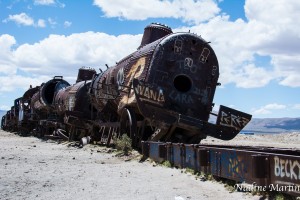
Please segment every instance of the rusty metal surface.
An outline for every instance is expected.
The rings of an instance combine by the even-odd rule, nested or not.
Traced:
[[[153,42],[168,35],[172,33],[172,32],[171,28],[167,26],[162,24],[153,23],[145,27],[143,36],[140,47],[138,48],[140,48],[145,45]]]
[[[251,115],[244,113],[240,111],[235,110],[231,108],[221,105],[219,111],[218,117],[216,123],[218,125],[220,125],[234,128],[239,131],[248,124],[251,118]]]
[[[158,86],[163,92],[164,100],[164,108],[176,112],[203,120],[207,120],[212,107],[212,102],[219,75],[219,68],[217,58],[213,50],[207,42],[197,35],[189,33],[174,33],[163,39],[155,50],[151,64],[151,69],[146,81],[153,86]],[[204,56],[204,52],[206,49],[209,53]]]
[[[300,151],[291,149],[278,149],[263,147],[240,147],[216,145],[191,145],[176,143],[161,143],[148,141],[143,143],[142,148],[143,155],[148,156],[158,162],[162,162],[166,160],[170,161],[174,166],[193,169],[196,171],[211,174],[215,176],[237,181],[237,183],[247,183],[264,188],[267,190],[283,192],[293,195],[300,195]],[[159,156],[162,152],[168,152],[166,157]]]
[[[56,76],[56,77],[41,85],[41,86],[38,91],[34,94],[31,100],[31,107],[36,110],[46,110],[51,108],[52,107],[52,103],[54,99],[56,93],[60,90],[70,85],[69,83],[64,80],[62,76]]]
[[[95,69],[86,67],[83,67],[79,69],[78,72],[76,83],[83,81],[85,81],[92,80],[94,76],[96,73]]]
[[[90,113],[91,107],[90,103],[85,100],[89,98],[88,97],[87,91],[90,86],[91,82],[92,81],[82,81],[59,91],[58,92],[55,96],[54,103],[55,109],[60,115],[64,115],[67,111],[68,115],[73,115],[75,115],[74,116],[86,119],[90,119],[91,114]]]

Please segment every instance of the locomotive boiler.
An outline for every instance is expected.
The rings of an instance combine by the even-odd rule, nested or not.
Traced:
[[[52,131],[56,129],[56,124],[59,120],[53,103],[56,94],[61,90],[70,85],[67,81],[64,80],[62,76],[56,76],[50,80],[45,83],[42,83],[38,90],[32,97],[30,102],[31,112],[31,116],[30,120],[35,124],[35,128],[33,131],[35,136],[42,137],[46,134],[49,135]]]
[[[57,114],[60,118],[64,118],[61,120],[65,126],[61,126],[65,133],[62,133],[66,136],[68,140],[77,140],[83,137],[91,134],[88,130],[89,126],[89,122],[93,119],[93,115],[95,111],[92,106],[89,99],[88,92],[92,79],[97,72],[91,68],[83,67],[79,69],[77,79],[75,84],[67,87],[57,92],[54,98],[54,107]],[[62,130],[59,130],[59,134],[61,135]]]

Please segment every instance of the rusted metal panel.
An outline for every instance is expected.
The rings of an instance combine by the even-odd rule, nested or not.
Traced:
[[[174,166],[178,167],[183,168],[185,164],[185,156],[184,145],[180,143],[173,143],[171,146],[171,151],[170,160],[169,160]]]
[[[196,149],[195,145],[185,145],[184,148],[184,167],[186,168],[197,169],[198,167],[197,163],[198,165],[197,158]]]
[[[149,157],[150,153],[150,143],[148,142],[142,141],[141,144],[142,149],[142,153],[145,157]]]
[[[91,105],[89,101],[87,101],[88,97],[87,89],[90,87],[91,81],[82,81],[59,91],[58,92],[55,97],[54,101],[55,109],[58,113],[64,115],[64,114],[71,115],[72,115],[79,118],[87,120],[91,118]]]
[[[153,42],[157,40],[166,36],[167,35],[172,33],[172,31],[170,27],[161,24],[153,23],[145,27],[145,28],[143,36],[140,47],[138,48],[140,48],[145,45]]]
[[[96,73],[95,69],[86,67],[83,67],[79,69],[77,77],[76,83],[83,81],[85,81],[92,80],[92,79]]]
[[[166,148],[167,144],[159,142],[155,142],[151,144],[149,152],[149,157],[150,157],[155,161],[160,163],[161,162],[167,159]]]
[[[278,155],[271,155],[270,158],[270,183],[272,183],[272,185],[270,185],[271,189],[276,190],[280,190],[284,191],[289,190],[291,195],[296,195],[300,196],[300,154],[297,155],[299,156],[291,156],[276,154]]]
[[[200,172],[209,173],[210,173],[210,167],[209,169],[210,163],[210,151],[206,148],[201,147],[197,147],[196,152],[196,162],[197,164],[195,170]]]
[[[242,150],[219,148],[211,147],[213,148],[209,148],[210,154],[210,170],[211,174],[221,177],[226,178],[240,182],[244,182],[255,183],[258,185],[264,185],[268,184],[268,169],[269,165],[268,161],[268,157],[264,155],[260,152],[254,152]]]
[[[245,127],[249,122],[250,121],[252,116],[246,113],[221,105],[219,111],[218,117],[216,123],[218,125],[220,125],[234,128],[239,131]]]
[[[186,167],[193,169],[196,171],[207,173],[215,176],[237,181],[237,183],[248,183],[261,188],[265,191],[275,191],[287,193],[295,196],[300,195],[300,151],[289,149],[278,149],[262,147],[254,147],[228,146],[228,147],[220,145],[190,145],[178,143],[167,144],[170,148],[168,159],[173,165],[181,168]],[[143,146],[146,146],[151,149],[154,145],[157,150],[158,148],[157,143],[151,142],[143,142]],[[156,154],[150,154],[149,157]]]
[[[260,179],[265,178],[269,178],[270,176],[269,165],[270,165],[269,161],[269,157],[268,155],[254,154],[255,155],[251,155],[252,163],[252,175],[254,178],[258,178]]]

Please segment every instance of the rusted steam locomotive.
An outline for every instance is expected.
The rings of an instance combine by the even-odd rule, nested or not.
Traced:
[[[136,51],[121,60],[111,67],[97,74],[95,70],[83,68],[79,70],[76,84],[71,86],[61,77],[57,77],[38,87],[29,89],[22,97],[17,100],[19,118],[15,120],[20,130],[32,131],[39,136],[45,136],[60,137],[75,140],[89,136],[89,139],[109,144],[113,136],[117,137],[122,134],[128,134],[131,138],[134,146],[138,146],[142,140],[164,141],[188,143],[198,143],[207,135],[224,140],[229,140],[235,137],[239,132],[251,119],[251,115],[224,106],[220,106],[216,122],[211,124],[208,120],[214,106],[213,99],[216,88],[218,86],[219,68],[217,57],[209,44],[199,36],[191,33],[175,33],[167,26],[154,23],[146,26],[141,44]],[[7,114],[1,122],[1,128],[7,128],[10,119]],[[13,113],[16,118],[17,113]]]

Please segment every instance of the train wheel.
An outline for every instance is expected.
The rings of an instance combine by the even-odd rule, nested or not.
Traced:
[[[137,147],[138,146],[137,137],[137,124],[136,117],[134,111],[133,111],[129,108],[124,108],[121,115],[120,124],[120,135],[126,134],[130,137],[132,141],[132,145],[133,147]]]

